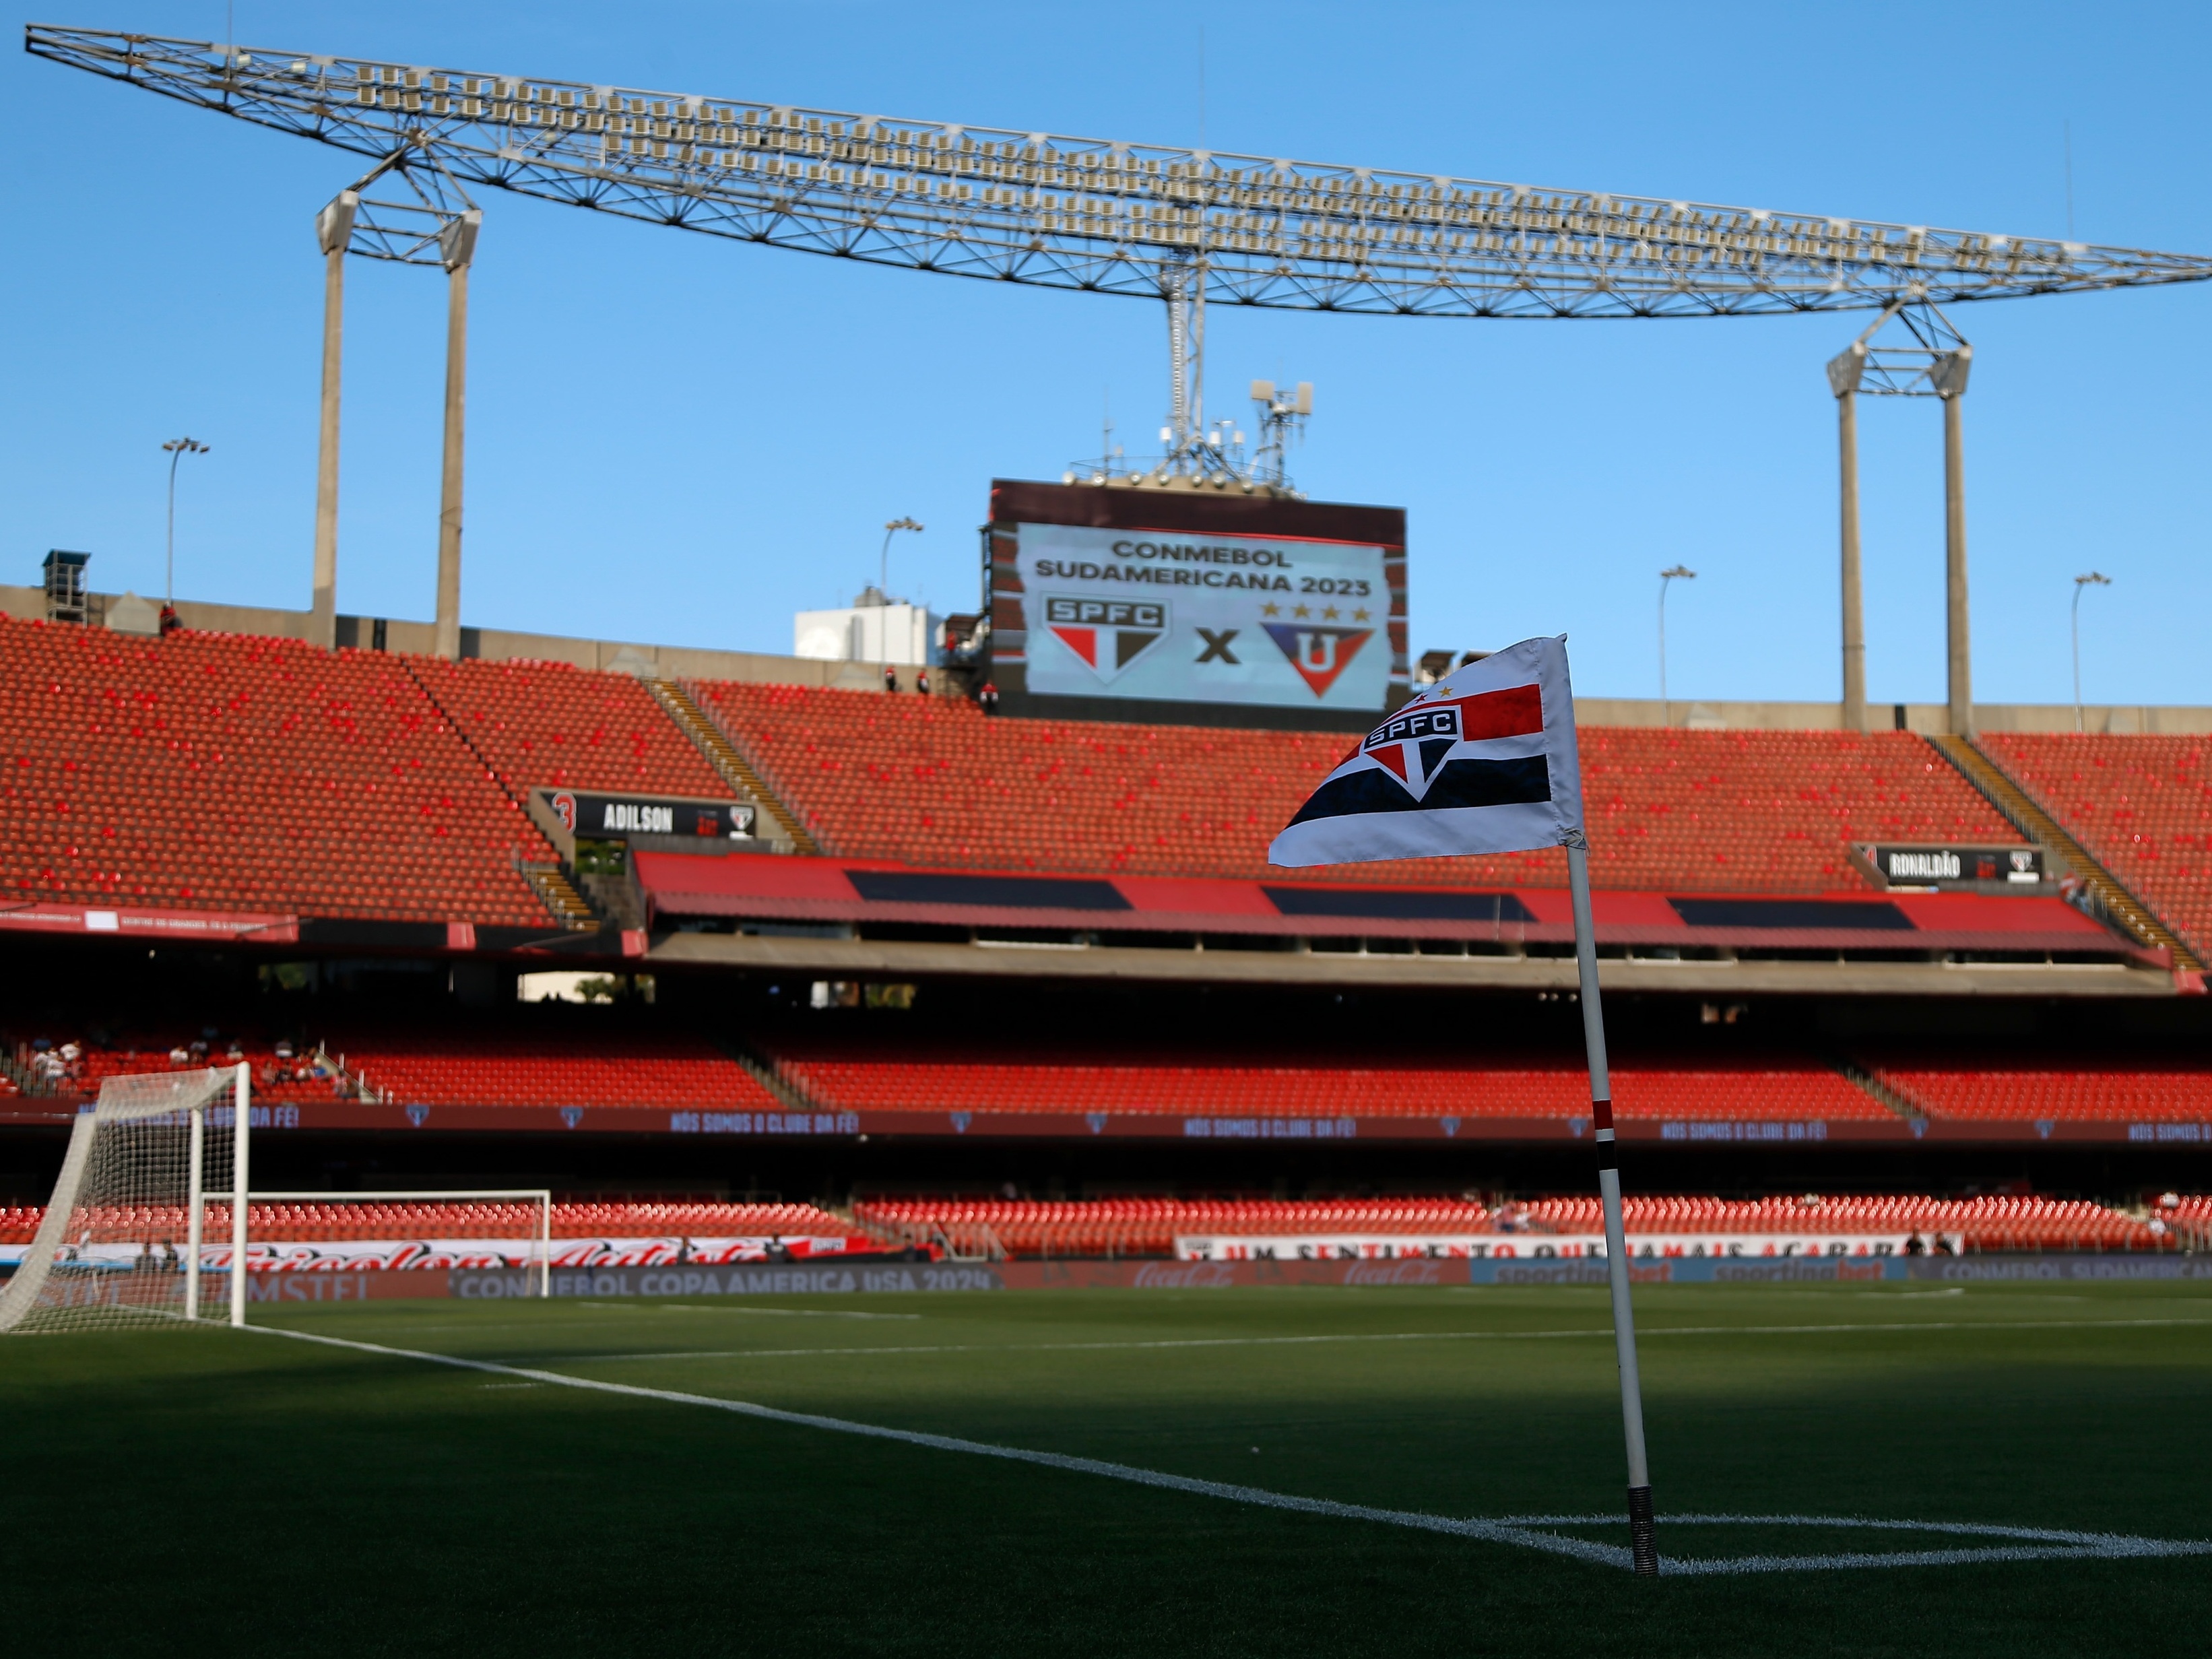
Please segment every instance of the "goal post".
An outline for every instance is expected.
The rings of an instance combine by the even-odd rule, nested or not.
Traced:
[[[326,1273],[335,1268],[520,1267],[530,1295],[551,1295],[553,1193],[545,1188],[309,1192],[253,1191],[250,1185],[251,1072],[242,1066],[108,1077],[96,1103],[78,1111],[46,1211],[11,1279],[0,1282],[0,1334],[32,1334],[216,1321],[243,1327],[257,1279],[265,1293],[289,1276]]]
[[[75,1118],[61,1169],[33,1241],[0,1294],[0,1334],[102,1328],[197,1319],[202,1314],[202,1215],[210,1190],[243,1190],[250,1083],[244,1066],[108,1077],[96,1103]],[[242,1274],[230,1274],[233,1320],[243,1317]]]

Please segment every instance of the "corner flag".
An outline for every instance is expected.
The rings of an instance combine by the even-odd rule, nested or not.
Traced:
[[[1353,754],[1328,775],[1270,847],[1269,862],[1284,866],[1527,850],[1560,845],[1580,836],[1583,809],[1571,693],[1564,640],[1540,638],[1522,641],[1462,669],[1416,696],[1364,738]]]
[[[1613,1313],[1623,1406],[1632,1561],[1638,1576],[1656,1576],[1658,1566],[1595,942],[1572,700],[1564,637],[1529,639],[1463,668],[1408,701],[1364,738],[1352,755],[1328,775],[1270,847],[1270,862],[1291,867],[1408,858],[1497,854],[1561,846],[1566,853]]]

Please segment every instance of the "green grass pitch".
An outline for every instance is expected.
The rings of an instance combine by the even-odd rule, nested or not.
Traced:
[[[0,1340],[0,1463],[9,1512],[7,1644],[11,1653],[299,1655],[2051,1655],[2190,1646],[2212,1605],[2212,1556],[2027,1561],[1638,1580],[1612,1568],[1486,1540],[1244,1504],[1048,1468],[344,1348],[221,1330],[100,1333]],[[1011,1293],[708,1303],[384,1303],[260,1313],[285,1328],[1093,1459],[1273,1492],[1452,1517],[1617,1511],[1623,1486],[1618,1396],[1601,1291],[1464,1288]],[[1668,1513],[1850,1516],[2212,1538],[2212,1291],[2180,1284],[1659,1288],[1638,1293],[1662,1551],[1688,1558],[1973,1546],[1992,1540],[1666,1523]],[[1623,1524],[1575,1534],[1625,1543]]]

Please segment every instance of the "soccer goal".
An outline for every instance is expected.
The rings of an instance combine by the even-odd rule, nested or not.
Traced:
[[[63,1166],[33,1241],[0,1294],[0,1333],[29,1334],[222,1319],[243,1326],[250,1299],[286,1300],[286,1282],[301,1274],[466,1269],[506,1271],[515,1278],[506,1295],[550,1296],[551,1286],[551,1192],[514,1188],[328,1193],[250,1190],[251,1070],[240,1066],[120,1076],[104,1080],[98,1103],[76,1117]]]
[[[215,1311],[204,1304],[203,1246],[210,1221],[230,1229],[230,1261],[244,1256],[251,1083],[248,1066],[112,1076],[104,1080],[98,1102],[76,1117],[60,1172],[33,1239],[0,1296],[0,1332],[29,1333],[198,1320]],[[230,1322],[244,1322],[245,1275],[225,1273]]]

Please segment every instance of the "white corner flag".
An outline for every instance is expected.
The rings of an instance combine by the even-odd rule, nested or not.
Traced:
[[[1352,755],[1328,775],[1269,848],[1270,863],[1288,867],[1424,857],[1492,854],[1560,846],[1566,849],[1613,1318],[1623,1404],[1632,1562],[1638,1576],[1655,1577],[1658,1571],[1607,1058],[1599,993],[1573,705],[1564,637],[1529,639],[1468,665],[1409,700],[1364,738]]]
[[[1572,701],[1564,639],[1540,638],[1522,641],[1462,669],[1417,695],[1364,738],[1355,752],[1327,777],[1270,848],[1269,862],[1285,866],[1511,852],[1559,846],[1579,839],[1583,816]]]

